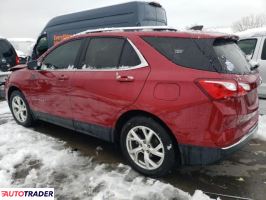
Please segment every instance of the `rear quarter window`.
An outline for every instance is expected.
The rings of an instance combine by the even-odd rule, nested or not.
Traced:
[[[159,37],[143,37],[143,39],[163,55],[171,61],[176,64],[185,67],[201,70],[212,71],[216,71],[212,64],[211,59],[201,48],[198,43],[196,43],[193,39],[187,38],[181,38]]]
[[[216,38],[205,39],[183,38],[173,37],[175,38],[167,37],[144,37],[142,38],[164,56],[177,65],[184,67],[200,70],[229,74],[246,74],[250,73],[250,66],[246,59],[244,54],[236,44],[234,40],[221,38],[215,39]]]

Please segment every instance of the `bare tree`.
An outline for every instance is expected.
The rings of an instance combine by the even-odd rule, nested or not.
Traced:
[[[262,14],[260,15],[252,15],[244,17],[234,23],[233,23],[232,27],[235,32],[245,31],[245,30],[253,28],[257,28],[261,27],[266,26],[266,15]]]

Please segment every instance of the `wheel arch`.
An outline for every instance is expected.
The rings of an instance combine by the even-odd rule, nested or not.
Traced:
[[[8,100],[7,98],[8,102],[9,102],[11,94],[12,94],[12,92],[16,91],[16,90],[21,92],[22,94],[22,91],[16,86],[10,86],[8,90],[7,96]]]
[[[144,116],[152,118],[154,120],[164,127],[167,131],[168,135],[169,135],[173,142],[174,148],[176,153],[175,158],[176,156],[176,162],[178,166],[183,164],[183,156],[181,152],[182,152],[179,145],[178,141],[171,130],[163,120],[151,113],[141,110],[129,110],[131,111],[127,111],[120,116],[117,121],[114,128],[113,135],[112,133],[113,138],[113,142],[118,146],[120,146],[120,142],[121,132],[123,125],[129,120],[134,117],[140,116]]]
[[[134,117],[141,116],[150,117],[164,127],[167,131],[169,135],[175,143],[177,146],[178,144],[178,142],[170,128],[167,125],[163,120],[153,114],[152,113],[141,110],[129,110],[122,114],[118,119],[115,125],[113,133],[113,140],[115,143],[119,143],[121,134],[121,131],[124,124],[129,120]]]

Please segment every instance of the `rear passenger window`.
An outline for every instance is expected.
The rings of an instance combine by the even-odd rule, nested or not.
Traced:
[[[87,49],[85,60],[85,65],[81,68],[86,69],[108,69],[117,68],[118,66],[120,57],[125,40],[121,38],[92,38]]]
[[[262,53],[261,59],[264,60],[266,60],[266,39],[265,39],[263,48]]]
[[[137,54],[131,44],[127,41],[126,41],[124,46],[120,61],[119,68],[126,68],[131,67],[138,66],[141,62]]]
[[[58,47],[48,54],[43,61],[43,64],[41,68],[43,70],[49,69],[52,70],[73,69],[75,66],[74,66],[76,58],[78,54],[81,44],[81,42],[84,40],[75,40],[66,43]]]

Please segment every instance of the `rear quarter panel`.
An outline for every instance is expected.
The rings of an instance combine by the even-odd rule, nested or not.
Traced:
[[[144,87],[140,95],[135,104],[127,108],[127,110],[142,110],[152,114],[160,118],[170,129],[179,143],[184,144],[191,144],[197,146],[206,146],[211,147],[224,146],[227,141],[227,131],[235,127],[237,122],[237,113],[234,99],[223,102],[214,102],[202,92],[194,81],[200,78],[223,78],[220,74],[213,72],[203,71],[177,66],[169,61],[146,43],[141,40],[136,45],[141,51],[151,67],[151,71]],[[159,92],[160,99],[158,97],[157,90],[158,84],[162,87]],[[169,95],[168,92],[176,93]],[[166,87],[164,92],[162,88]]]

